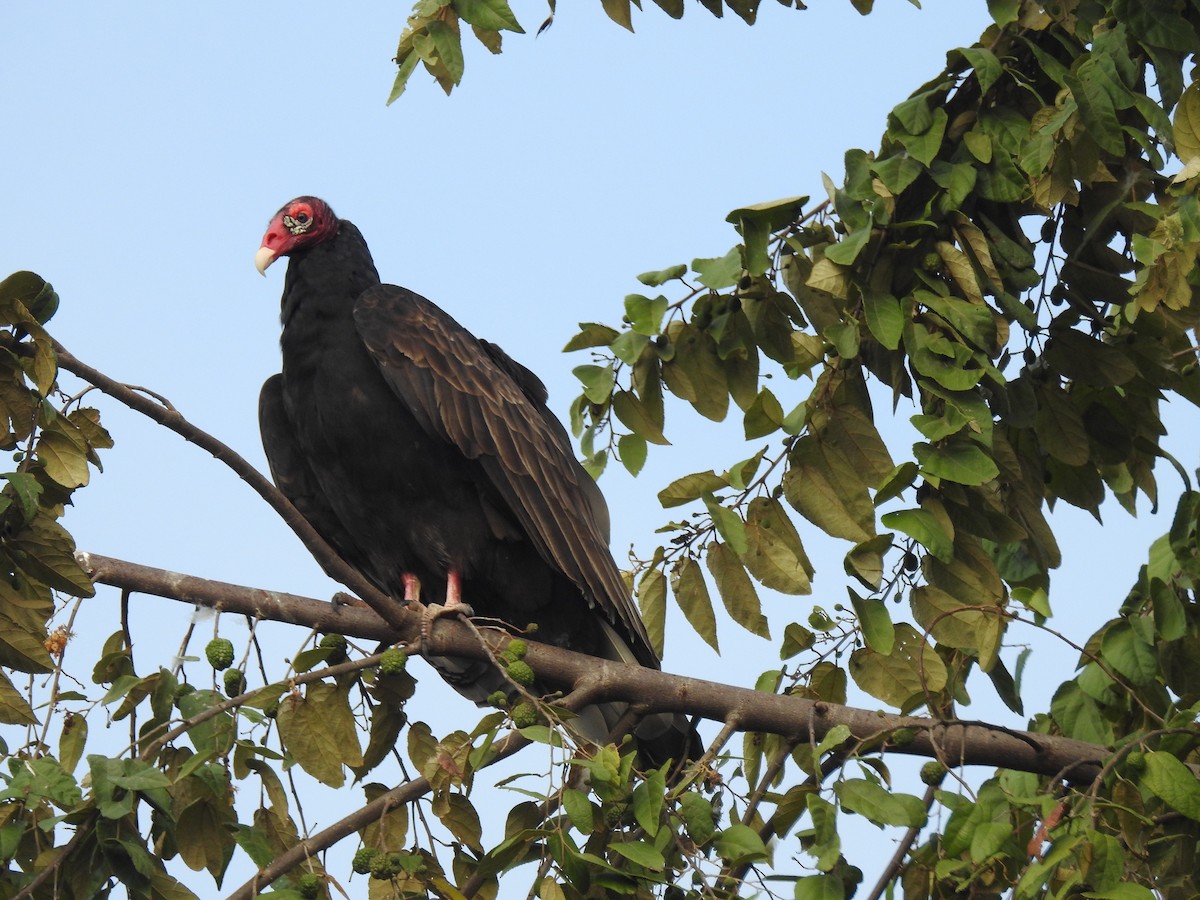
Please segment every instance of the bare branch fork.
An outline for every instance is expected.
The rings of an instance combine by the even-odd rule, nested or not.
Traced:
[[[1095,779],[1108,752],[1101,746],[1062,737],[1008,729],[983,723],[897,715],[792,696],[772,694],[605,660],[530,641],[526,661],[543,681],[587,696],[589,702],[620,700],[637,704],[648,713],[679,712],[723,722],[736,719],[738,730],[768,732],[803,742],[820,741],[836,725],[846,725],[856,741],[879,744],[885,740],[889,752],[1066,777],[1079,783]],[[79,553],[77,558],[94,582],[225,611],[328,630],[370,640],[415,643],[420,635],[420,614],[400,609],[400,628],[394,628],[369,609],[202,579],[89,553]],[[502,650],[509,636],[500,629],[476,629],[455,620],[440,620],[423,648],[423,653],[483,659]],[[900,741],[891,736],[898,731],[912,739]]]

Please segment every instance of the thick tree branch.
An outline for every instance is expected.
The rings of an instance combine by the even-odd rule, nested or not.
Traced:
[[[846,725],[857,741],[874,741],[899,731],[911,733],[911,739],[886,743],[885,751],[977,765],[1000,767],[1086,782],[1095,778],[1108,751],[1104,747],[1067,738],[1005,728],[981,722],[947,721],[891,714],[791,696],[771,694],[600,659],[530,641],[525,659],[543,681],[587,695],[589,702],[620,700],[636,703],[648,712],[679,712],[723,722],[735,721],[739,730],[769,732],[799,741],[819,741],[836,725]],[[370,610],[191,577],[83,552],[78,560],[95,582],[238,613],[314,627],[375,640],[416,642],[420,628],[419,614],[400,610],[401,627],[392,629]],[[477,633],[460,622],[440,619],[423,650],[428,654],[483,659],[488,652],[500,652],[509,637],[501,630],[486,628]]]

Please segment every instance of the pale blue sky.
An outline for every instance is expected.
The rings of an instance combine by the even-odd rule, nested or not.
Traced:
[[[402,100],[385,108],[406,3],[177,4],[5,4],[0,11],[0,115],[5,134],[0,156],[0,275],[27,267],[51,280],[63,299],[50,331],[79,357],[118,379],[154,388],[192,420],[262,465],[255,413],[259,384],[278,367],[278,311],[282,266],[259,279],[251,262],[267,220],[283,202],[301,193],[319,194],[364,231],[384,279],[418,290],[539,373],[550,387],[552,407],[563,417],[576,389],[570,370],[588,359],[558,353],[580,320],[617,321],[636,273],[726,251],[737,240],[724,215],[738,205],[798,194],[820,195],[822,171],[841,181],[844,150],[876,147],[888,109],[942,69],[946,49],[974,42],[987,20],[983,0],[879,1],[877,13],[863,19],[845,2],[818,0],[804,13],[763,2],[758,26],[712,18],[694,3],[678,24],[647,3],[634,36],[605,21],[598,2],[560,3],[556,24],[540,37],[506,35],[504,55],[495,59],[468,39],[466,81],[449,99],[419,70]],[[98,397],[116,446],[66,519],[81,548],[215,578],[319,597],[334,589],[275,515],[219,464],[171,434]],[[637,482],[614,469],[601,481],[612,507],[617,560],[631,543],[648,553],[666,516],[653,495],[670,478],[751,455],[678,410],[667,422],[677,446],[656,455]],[[1068,563],[1081,578],[1078,595],[1055,595],[1060,611],[1099,593],[1113,610],[1142,562],[1148,537],[1166,531],[1168,519],[1143,516],[1135,528],[1114,508],[1121,532],[1101,533],[1081,514],[1066,519]],[[672,622],[666,668],[748,684],[777,657],[775,646],[739,633],[723,619],[721,661]],[[135,653],[142,672],[169,661],[190,616],[184,606],[135,599]],[[773,629],[844,599],[839,546],[818,573],[816,597],[770,600]],[[475,711],[430,675],[423,678],[414,716],[435,716],[435,732],[475,721]],[[110,593],[88,604],[81,630],[103,637],[117,627],[117,599]],[[1050,687],[1069,675],[1074,655],[1060,652],[1029,709],[1046,704]],[[531,32],[545,15],[545,5],[532,1],[513,6]],[[1058,625],[1083,638],[1098,622],[1067,613]],[[293,652],[302,635],[277,626],[283,652]],[[1164,497],[1175,492],[1174,475],[1162,473]],[[204,877],[188,879],[203,895]]]

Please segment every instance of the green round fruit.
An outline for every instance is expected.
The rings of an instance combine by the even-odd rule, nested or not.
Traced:
[[[388,880],[395,876],[400,870],[398,865],[395,865],[389,854],[377,852],[371,860],[370,869],[371,878],[382,880]]]
[[[528,687],[534,683],[534,673],[530,666],[522,660],[514,660],[507,665],[507,672],[510,678],[517,684]]]
[[[947,769],[942,763],[935,760],[932,760],[925,763],[920,770],[920,778],[923,783],[930,786],[936,786],[941,784],[947,773]]]
[[[233,663],[235,654],[232,642],[223,638],[215,638],[206,645],[205,656],[214,669],[219,671],[229,668]]]
[[[511,714],[513,723],[516,728],[525,728],[538,724],[540,716],[535,705],[528,702],[520,702],[512,710]]]
[[[515,660],[519,660],[524,658],[528,649],[527,643],[523,640],[518,638],[514,638],[505,646],[505,652],[510,655]]]
[[[389,648],[382,653],[379,665],[379,671],[381,675],[400,675],[405,669],[407,664],[408,654],[398,648]]]
[[[367,874],[371,872],[375,858],[379,855],[379,851],[375,849],[363,846],[359,848],[354,855],[352,862],[352,868],[355,873],[360,874]]]
[[[301,875],[297,881],[298,893],[307,900],[315,900],[320,894],[323,884],[323,880],[319,875],[310,872]]]
[[[239,669],[230,668],[225,671],[223,675],[223,682],[226,695],[230,697],[235,697],[245,692],[246,688],[246,681],[244,673]]]

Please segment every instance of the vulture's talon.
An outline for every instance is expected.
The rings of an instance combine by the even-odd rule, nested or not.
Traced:
[[[427,604],[424,608],[420,632],[423,643],[427,643],[431,635],[433,623],[438,619],[446,617],[457,617],[467,620],[474,616],[474,611],[469,605],[461,601],[452,601],[445,604]]]

